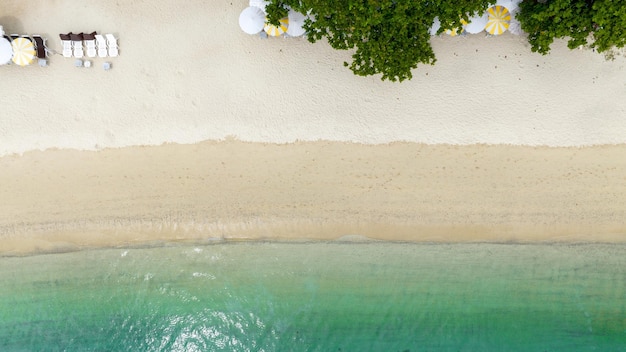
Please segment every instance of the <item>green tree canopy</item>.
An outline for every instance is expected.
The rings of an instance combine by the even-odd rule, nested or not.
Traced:
[[[343,50],[353,50],[352,61],[343,63],[356,74],[363,76],[381,74],[383,80],[400,81],[412,78],[411,70],[422,64],[434,64],[436,60],[431,44],[429,31],[436,17],[441,21],[441,31],[462,27],[461,19],[467,20],[474,14],[481,14],[497,0],[270,0],[267,10],[269,22],[278,24],[278,20],[287,15],[287,6],[299,12],[310,15],[315,21],[308,20],[305,25],[309,42],[316,42],[324,37],[333,48]],[[624,47],[626,43],[626,0],[523,0],[520,5],[520,11],[517,15],[523,30],[527,32],[532,51],[547,54],[555,38],[568,38],[568,48],[586,45],[600,52],[611,53],[611,49]]]
[[[354,50],[351,63],[344,62],[355,74],[363,76],[381,74],[383,80],[400,81],[412,78],[411,70],[419,64],[434,64],[436,60],[430,41],[429,31],[435,18],[438,17],[442,25],[440,32],[446,29],[462,28],[461,18],[466,20],[475,13],[481,14],[496,0],[271,0],[267,8],[269,22],[277,24],[278,20],[285,15],[284,9],[288,6],[297,11],[312,16],[315,20],[306,22],[305,27],[309,41],[316,42],[324,37],[334,49]]]
[[[525,0],[520,5],[520,11],[517,17],[521,24],[523,30],[528,33],[532,51],[547,54],[555,38],[568,38],[568,47],[572,49],[582,45],[591,47],[602,53],[614,48],[622,48],[626,43],[626,2],[622,0],[552,0],[545,2],[540,2],[536,0]]]

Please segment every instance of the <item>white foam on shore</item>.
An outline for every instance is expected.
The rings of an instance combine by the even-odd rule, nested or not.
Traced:
[[[53,148],[97,150],[102,148],[160,144],[170,142],[186,144],[232,138],[246,141],[283,143],[320,140],[347,141],[371,144],[405,141],[432,144],[497,144],[571,146],[626,143],[626,59],[619,57],[612,62],[592,51],[567,49],[563,41],[556,41],[549,57],[531,53],[525,38],[509,35],[487,38],[482,35],[459,37],[435,37],[432,41],[439,62],[434,66],[419,66],[410,82],[399,83],[381,82],[379,77],[356,77],[341,64],[350,54],[334,50],[324,43],[311,44],[302,38],[261,39],[244,34],[238,27],[238,13],[247,5],[243,2],[191,2],[181,6],[172,1],[102,3],[95,0],[85,0],[79,7],[69,0],[43,4],[12,0],[3,2],[2,24],[8,32],[41,34],[48,38],[48,47],[61,51],[57,33],[72,31],[112,32],[119,37],[120,56],[109,60],[114,64],[111,71],[102,70],[103,59],[95,58],[93,68],[75,68],[72,60],[54,54],[48,68],[0,66],[2,106],[0,122],[0,155]]]

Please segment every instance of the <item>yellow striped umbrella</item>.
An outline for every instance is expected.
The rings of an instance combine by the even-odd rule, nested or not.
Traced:
[[[500,35],[506,31],[510,25],[511,17],[509,10],[503,6],[497,5],[492,7],[487,10],[489,19],[485,28],[488,33],[492,35]]]
[[[20,37],[12,40],[13,55],[12,59],[14,63],[21,66],[25,66],[30,64],[35,56],[35,52],[33,43],[27,38]]]
[[[277,37],[286,32],[288,27],[289,21],[288,17],[284,17],[286,18],[280,19],[280,26],[275,26],[271,24],[267,23],[265,24],[264,29],[264,30],[269,36],[273,36]]]

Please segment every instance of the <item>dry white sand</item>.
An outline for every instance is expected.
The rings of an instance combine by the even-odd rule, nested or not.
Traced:
[[[626,58],[609,61],[590,51],[570,51],[561,40],[555,43],[549,57],[531,53],[524,38],[511,35],[489,38],[482,35],[432,38],[438,61],[435,66],[419,66],[412,81],[399,84],[380,81],[379,77],[357,77],[342,65],[350,53],[333,50],[325,43],[310,44],[304,38],[272,39],[264,40],[241,32],[237,17],[248,1],[171,1],[31,0],[4,0],[0,5],[0,22],[8,32],[41,34],[49,38],[48,45],[60,52],[59,32],[112,32],[120,38],[120,57],[111,59],[114,69],[106,73],[101,67],[104,59],[95,59],[93,69],[75,69],[73,60],[54,55],[48,68],[0,66],[2,106],[0,122],[0,155],[54,147],[85,149],[160,144],[164,142],[191,143],[233,136],[244,141],[281,142],[326,140],[383,143],[401,140],[425,143],[471,144],[476,143],[569,146],[626,142]]]
[[[570,51],[561,40],[554,44],[551,56],[532,54],[524,38],[508,35],[490,38],[480,36],[432,38],[438,61],[435,66],[419,66],[412,81],[399,84],[380,81],[378,77],[356,77],[341,64],[350,54],[333,50],[324,43],[312,44],[301,38],[262,40],[239,31],[238,16],[248,1],[156,1],[3,1],[0,5],[0,22],[7,32],[40,34],[48,38],[48,47],[60,51],[59,32],[111,32],[120,38],[120,57],[111,59],[113,70],[102,70],[104,59],[96,58],[91,69],[73,67],[73,61],[54,54],[48,68],[1,66],[0,156],[0,253],[179,239],[220,238],[332,238],[353,234],[386,239],[464,241],[625,241],[626,197],[626,58],[606,62],[602,56],[587,50]],[[98,152],[56,150],[11,154],[54,148],[102,151]],[[166,142],[191,144],[132,148]],[[517,147],[509,145],[556,146],[571,148]],[[319,142],[275,145],[299,141]],[[389,145],[364,145],[408,141]]]

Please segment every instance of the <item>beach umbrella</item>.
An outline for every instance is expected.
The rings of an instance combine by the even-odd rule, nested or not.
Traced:
[[[432,25],[429,31],[430,35],[435,36],[433,35],[437,35],[437,33],[441,26],[441,24],[438,18],[439,17],[435,17]]]
[[[262,9],[254,6],[251,6],[244,9],[241,13],[239,17],[239,24],[241,28],[245,33],[250,34],[257,34],[262,31],[265,23],[265,14]]]
[[[512,17],[508,30],[509,32],[515,35],[520,35],[524,33],[521,27],[521,23],[517,20],[513,18]]]
[[[497,5],[505,7],[509,12],[513,12],[517,10],[521,1],[522,0],[498,0],[495,5]]]
[[[288,16],[284,18],[279,20],[280,24],[279,26],[275,26],[271,24],[267,23],[265,24],[264,29],[266,33],[270,36],[279,36],[287,31],[289,23],[289,21]]]
[[[510,24],[511,17],[510,13],[506,8],[502,6],[498,5],[491,7],[487,10],[489,19],[485,29],[489,34],[494,35],[500,35],[505,32],[508,28]]]
[[[259,8],[263,10],[264,14],[265,12],[266,7],[269,3],[269,1],[265,0],[250,0],[249,2],[249,6],[254,6]]]
[[[13,40],[11,44],[13,51],[13,62],[21,66],[25,66],[30,64],[35,56],[35,52],[33,43],[27,38],[20,37]]]
[[[4,65],[10,62],[12,57],[13,57],[13,51],[11,43],[6,39],[2,37],[0,37],[0,65]]]
[[[486,12],[481,16],[477,16],[477,15],[470,18],[469,17],[469,22],[470,23],[465,26],[465,31],[471,34],[476,34],[482,32],[485,28],[488,22],[488,13]]]
[[[303,35],[306,32],[303,26],[306,19],[306,16],[296,11],[290,10],[288,14],[288,24],[287,33],[289,36],[296,37]]]
[[[463,32],[464,31],[466,26],[468,23],[463,19],[460,20],[460,21],[462,25],[462,28],[459,32],[459,29],[457,28],[446,30],[445,33],[451,36],[456,36]]]
[[[524,32],[521,27],[521,23],[516,19],[516,14],[519,10],[519,7],[512,10],[510,10],[511,18],[511,19],[508,30],[511,33],[515,35],[522,35]]]

